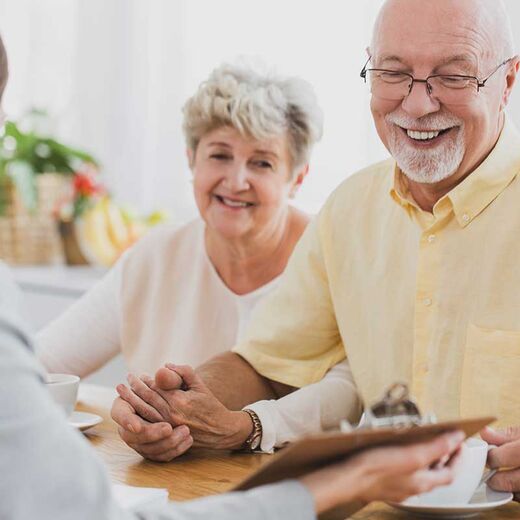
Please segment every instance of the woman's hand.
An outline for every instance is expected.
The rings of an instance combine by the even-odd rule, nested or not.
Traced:
[[[450,484],[453,479],[453,456],[457,451],[465,437],[463,432],[452,432],[441,435],[430,441],[405,446],[368,449],[344,461],[314,472],[302,478],[301,482],[309,488],[315,499],[317,512],[323,512],[345,503],[357,501],[368,503],[372,501],[392,501],[399,502],[411,496],[429,491],[437,486]],[[450,460],[449,464],[439,467],[438,461]]]
[[[183,424],[188,427],[195,447],[222,449],[236,449],[241,447],[252,430],[252,421],[247,413],[239,411],[230,411],[214,396],[197,374],[188,366],[167,365],[169,367],[159,369],[154,379],[145,376],[137,377],[130,374],[128,378],[130,389],[122,385],[118,385],[117,390],[121,398],[131,406],[140,417],[151,423],[166,422],[176,428]]]

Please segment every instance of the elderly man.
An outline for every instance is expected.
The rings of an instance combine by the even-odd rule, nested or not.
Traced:
[[[122,437],[140,451],[147,428],[128,412],[143,409],[148,403],[161,410],[164,421],[188,425],[195,445],[238,447],[241,443],[254,449],[262,432],[258,414],[249,410],[250,422],[238,421],[235,410],[257,400],[276,397],[319,380],[346,355],[363,401],[373,402],[388,385],[397,380],[407,381],[423,410],[435,412],[441,419],[494,413],[503,425],[520,423],[520,394],[516,391],[520,372],[520,272],[514,268],[520,256],[520,210],[520,135],[504,112],[520,65],[514,53],[508,19],[501,2],[494,0],[387,0],[379,15],[362,76],[372,91],[371,109],[379,136],[393,157],[348,178],[332,195],[302,239],[293,256],[280,287],[257,312],[246,342],[201,367],[196,375],[186,366],[160,370],[154,383],[131,385],[136,394],[121,392],[134,408],[119,400],[114,406],[114,416],[122,426]],[[501,446],[490,453],[492,467],[520,467],[520,435],[510,428],[506,434],[485,430],[483,438]],[[494,488],[520,491],[520,469],[498,473],[490,483]],[[178,375],[184,380],[183,390],[166,390],[178,387]],[[123,428],[133,424],[138,432],[130,433]],[[163,438],[163,447],[174,441]]]

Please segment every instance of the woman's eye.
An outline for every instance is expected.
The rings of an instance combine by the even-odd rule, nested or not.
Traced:
[[[212,159],[221,160],[227,160],[231,158],[229,155],[216,153],[217,154],[213,154],[210,156]]]
[[[267,161],[255,161],[255,166],[256,166],[263,169],[272,169],[272,165]]]

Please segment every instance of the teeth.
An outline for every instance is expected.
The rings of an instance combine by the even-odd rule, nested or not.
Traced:
[[[225,204],[231,207],[248,207],[250,204],[246,202],[236,201],[231,200],[224,197],[220,197],[221,199],[224,203]]]
[[[415,140],[427,140],[435,138],[440,134],[440,131],[423,132],[419,131],[407,130],[407,135],[411,138]]]

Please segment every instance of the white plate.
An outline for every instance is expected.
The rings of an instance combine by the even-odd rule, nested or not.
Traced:
[[[73,411],[68,418],[68,423],[72,426],[80,430],[80,431],[84,431],[102,422],[104,420],[99,415],[83,412]]]
[[[424,518],[434,518],[455,519],[470,518],[476,516],[482,512],[488,511],[508,503],[513,499],[513,495],[509,493],[493,491],[483,483],[475,492],[471,500],[468,504],[439,506],[437,505],[422,505],[414,504],[415,498],[413,497],[401,503],[391,503],[390,505],[396,508],[412,513],[414,513]]]

